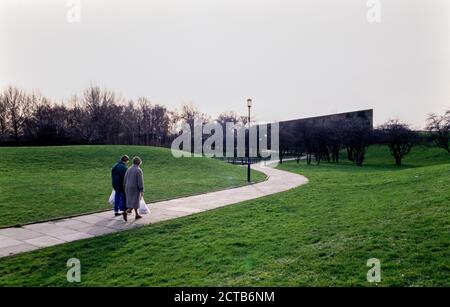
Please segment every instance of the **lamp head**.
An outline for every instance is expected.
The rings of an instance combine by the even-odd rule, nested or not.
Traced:
[[[248,98],[250,99],[247,99],[247,106],[250,108],[252,105],[252,99]]]

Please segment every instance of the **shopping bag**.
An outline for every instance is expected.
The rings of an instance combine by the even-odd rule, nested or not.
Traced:
[[[113,189],[108,201],[110,204],[114,206],[115,202],[115,190]]]
[[[141,198],[138,211],[139,214],[143,214],[144,215],[149,213],[150,212],[149,208],[143,198]]]

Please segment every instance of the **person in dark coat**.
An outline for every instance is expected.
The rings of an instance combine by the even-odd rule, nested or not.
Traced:
[[[124,211],[126,210],[126,199],[124,185],[124,181],[125,175],[128,169],[127,162],[128,164],[129,158],[127,155],[124,155],[119,162],[114,165],[112,169],[112,186],[115,192],[114,210],[115,216],[120,216],[119,210]]]

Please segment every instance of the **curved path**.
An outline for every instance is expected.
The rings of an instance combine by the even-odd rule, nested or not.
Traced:
[[[167,220],[185,216],[269,195],[291,189],[307,183],[309,179],[300,175],[280,170],[261,164],[256,164],[251,167],[268,175],[268,180],[259,183],[236,188],[154,203],[150,205],[150,214],[144,215],[142,219],[135,221],[133,215],[129,216],[128,222],[124,222],[121,216],[112,218],[113,213],[110,211],[85,215],[59,220],[27,225],[19,228],[10,228],[0,229],[0,257],[8,256],[64,243],[93,237]]]

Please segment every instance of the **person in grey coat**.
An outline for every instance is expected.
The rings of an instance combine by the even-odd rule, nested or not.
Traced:
[[[144,193],[144,185],[143,172],[140,166],[142,162],[141,158],[137,157],[132,158],[133,166],[129,168],[126,172],[124,180],[124,184],[126,200],[126,205],[128,209],[123,212],[123,217],[126,222],[127,220],[127,214],[130,213],[134,208],[136,215],[136,219],[143,217],[138,214],[138,212],[140,201],[143,197]]]

